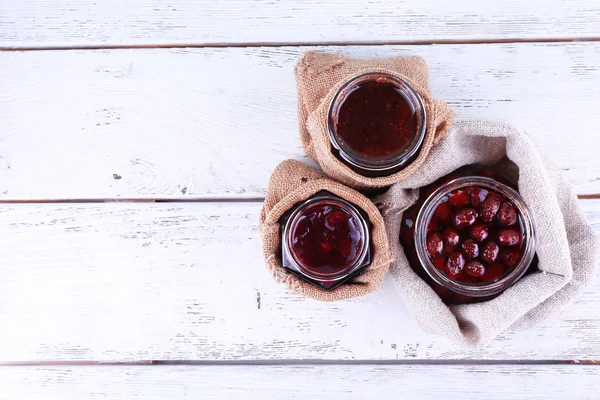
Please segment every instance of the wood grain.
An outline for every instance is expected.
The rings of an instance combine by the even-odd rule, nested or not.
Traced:
[[[3,0],[0,6],[0,46],[33,47],[54,46],[195,44],[321,42],[421,41],[487,39],[531,39],[565,37],[570,38],[598,37],[600,21],[600,6],[588,0],[552,0],[485,2],[473,0],[457,0],[447,3],[436,1],[400,2],[373,0],[366,3],[358,0],[305,0],[301,1],[283,0],[278,1],[262,0],[247,2],[232,0],[219,1],[153,0],[128,1],[60,0],[35,1]]]
[[[293,67],[306,48],[270,48],[105,50],[98,51],[3,52],[0,57],[0,200],[157,198],[182,199],[260,198],[264,195],[269,176],[276,164],[285,159],[294,158],[311,164],[301,149],[297,131],[296,98]],[[573,44],[510,44],[476,45],[333,47],[315,49],[363,57],[378,57],[420,54],[430,63],[432,90],[437,97],[447,101],[462,119],[503,119],[530,133],[549,157],[566,171],[581,194],[600,194],[600,164],[594,144],[600,128],[600,108],[596,107],[597,88],[600,84],[600,43]]]
[[[3,389],[0,400],[23,400],[43,398],[59,398],[64,400],[99,399],[129,399],[133,398],[156,399],[292,399],[304,398],[315,399],[366,399],[371,398],[395,400],[399,397],[437,400],[443,399],[479,400],[483,398],[504,399],[597,399],[597,383],[600,378],[600,368],[591,366],[509,365],[466,365],[453,367],[428,365],[354,366],[337,365],[333,366],[270,366],[266,367],[232,366],[129,366],[2,368],[0,383]]]
[[[333,303],[322,303],[294,295],[271,279],[264,267],[257,227],[260,203],[178,203],[108,204],[30,204],[4,205],[0,209],[0,320],[5,328],[0,330],[0,362],[94,360],[99,361],[317,359],[336,360],[451,359],[496,360],[600,360],[600,281],[596,284],[563,315],[527,332],[505,333],[483,350],[465,350],[442,339],[423,333],[407,313],[390,279],[368,297]],[[600,200],[588,200],[581,202],[591,222],[600,230]]]

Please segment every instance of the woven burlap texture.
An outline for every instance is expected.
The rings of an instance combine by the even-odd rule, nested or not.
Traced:
[[[592,228],[585,218],[574,190],[559,170],[540,154],[528,136],[502,123],[475,121],[455,123],[446,139],[433,149],[418,173],[391,187],[389,191],[374,200],[382,212],[390,238],[398,239],[403,211],[416,201],[418,188],[428,184],[462,166],[475,163],[492,164],[508,159],[504,164],[516,164],[520,193],[531,210],[537,229],[537,253],[539,260],[539,271],[526,276],[494,300],[476,304],[446,306],[429,286],[412,271],[398,240],[392,240],[391,245],[396,260],[389,269],[403,300],[420,325],[430,332],[441,335],[471,347],[483,346],[503,331],[529,328],[539,324],[571,302],[592,280],[599,257],[599,242]]]
[[[326,175],[349,186],[359,189],[371,189],[385,187],[400,181],[417,171],[423,163],[434,144],[444,138],[451,124],[454,113],[446,103],[432,99],[429,89],[427,64],[422,58],[414,56],[377,59],[361,59],[347,58],[342,55],[307,52],[295,68],[298,96],[298,107],[300,138],[306,154],[318,163]],[[367,177],[360,175],[341,161],[333,154],[328,132],[327,117],[329,106],[333,98],[342,85],[352,78],[367,72],[381,72],[391,74],[407,82],[422,98],[427,116],[427,132],[418,156],[412,163],[400,171],[386,177]]]
[[[267,267],[274,278],[286,284],[290,290],[305,296],[324,301],[335,301],[364,295],[370,293],[378,287],[384,278],[393,259],[383,219],[377,207],[366,197],[354,190],[324,177],[313,170],[294,160],[287,160],[278,165],[271,176],[267,193],[260,216],[259,229],[262,238],[263,252]],[[283,269],[281,259],[281,239],[279,218],[296,204],[309,198],[320,190],[326,190],[341,197],[362,209],[368,214],[372,227],[371,233],[373,249],[372,264],[366,268],[365,272],[332,290],[326,291],[304,281]]]

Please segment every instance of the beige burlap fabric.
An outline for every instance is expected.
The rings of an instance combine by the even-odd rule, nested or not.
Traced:
[[[295,160],[288,160],[281,163],[274,171],[271,177],[265,201],[260,215],[259,228],[263,243],[263,252],[267,267],[275,279],[284,283],[293,291],[299,294],[323,301],[333,301],[365,295],[376,289],[384,278],[393,259],[383,219],[378,209],[369,199],[352,189],[326,178]],[[282,215],[296,204],[307,199],[321,190],[326,190],[341,197],[357,206],[366,212],[370,219],[372,226],[371,234],[373,247],[373,258],[370,266],[366,268],[365,272],[333,290],[326,291],[304,281],[282,268],[281,259],[281,240],[279,220]]]
[[[315,160],[329,177],[357,189],[369,189],[385,187],[400,181],[416,172],[421,167],[433,145],[443,138],[450,127],[454,113],[445,102],[431,99],[428,82],[428,67],[421,57],[399,57],[380,59],[353,59],[339,55],[308,52],[298,63],[295,70],[298,94],[298,107],[300,135],[303,147],[308,156]],[[329,105],[340,87],[351,78],[366,72],[382,72],[392,74],[406,81],[423,99],[427,117],[427,133],[418,156],[412,163],[399,172],[383,177],[365,177],[354,171],[333,155],[328,133],[327,116]]]
[[[390,272],[405,303],[419,323],[428,331],[439,334],[472,347],[483,346],[503,331],[528,328],[540,323],[572,301],[592,280],[599,257],[598,239],[582,213],[574,190],[558,169],[539,153],[529,137],[501,123],[483,122],[456,122],[445,140],[433,149],[417,173],[404,179],[374,200],[382,211],[396,260],[390,268]],[[540,271],[526,276],[494,300],[476,304],[446,306],[429,286],[412,271],[398,241],[402,212],[416,200],[416,188],[426,185],[463,165],[478,163],[493,164],[506,157],[517,166],[519,191],[531,210],[537,227],[537,250]]]

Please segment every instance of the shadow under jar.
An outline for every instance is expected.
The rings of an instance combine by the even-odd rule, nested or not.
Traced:
[[[341,87],[332,100],[328,112],[328,131],[334,154],[343,162],[359,174],[370,177],[386,176],[399,171],[409,164],[417,157],[426,133],[426,115],[422,99],[412,87],[401,79],[390,74],[373,72],[360,75],[351,79]]]
[[[421,189],[419,200],[403,214],[400,239],[410,264],[414,271],[429,284],[446,304],[472,303],[492,299],[514,284],[529,271],[537,269],[537,260],[535,256],[535,225],[530,211],[516,189],[516,185],[501,174],[482,166],[469,166],[460,169],[428,186]]]
[[[331,290],[364,271],[371,262],[370,222],[366,213],[349,202],[327,191],[321,191],[302,203],[296,205],[282,216],[280,220],[282,235],[282,266],[306,281],[326,290]]]

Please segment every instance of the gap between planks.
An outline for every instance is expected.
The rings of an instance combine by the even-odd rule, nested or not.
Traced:
[[[78,203],[90,203],[94,204],[101,203],[261,203],[265,201],[264,197],[234,198],[215,197],[215,198],[205,197],[207,198],[190,198],[182,199],[164,198],[146,199],[142,198],[112,199],[46,199],[24,200],[17,199],[15,200],[0,200],[0,204],[45,204]],[[595,200],[600,199],[600,194],[585,194],[576,196],[581,200]]]
[[[450,366],[463,365],[587,365],[600,366],[600,360],[489,360],[453,359],[437,360],[433,359],[409,360],[387,359],[377,360],[314,360],[290,359],[272,360],[267,359],[263,360],[161,360],[113,361],[76,360],[60,361],[22,361],[0,362],[0,367],[17,367],[46,366],[50,367],[73,366],[146,366],[150,365],[161,366],[251,366],[312,366],[335,365],[446,365]]]
[[[452,39],[393,41],[335,41],[285,42],[216,43],[181,43],[138,45],[112,45],[108,44],[96,45],[74,45],[52,46],[0,46],[0,51],[45,51],[78,50],[108,50],[131,49],[155,49],[188,48],[242,48],[265,47],[301,47],[324,46],[380,46],[403,45],[458,45],[465,44],[469,45],[488,44],[533,43],[564,43],[587,42],[600,42],[600,37],[558,37],[554,38],[539,38],[527,39],[509,38],[487,39]]]

